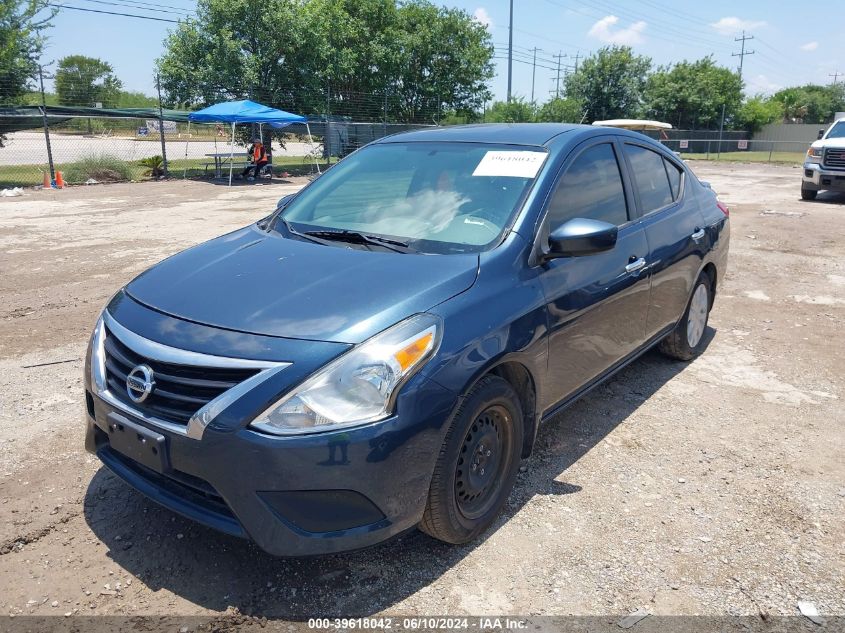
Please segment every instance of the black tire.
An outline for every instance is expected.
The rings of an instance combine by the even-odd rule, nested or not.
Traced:
[[[712,303],[712,296],[711,279],[706,273],[702,273],[697,280],[683,316],[673,331],[659,343],[659,350],[666,355],[677,360],[688,361],[694,359],[702,353],[705,347],[705,333]],[[703,324],[695,345],[691,345],[688,335],[688,329],[690,325],[690,314],[698,292],[706,292],[706,307],[703,317]],[[705,287],[703,291],[698,290],[701,286]]]
[[[490,375],[481,379],[469,392],[457,412],[443,443],[435,466],[425,511],[419,527],[428,535],[451,544],[461,544],[472,540],[488,529],[498,516],[512,488],[518,471],[523,441],[523,414],[518,397],[510,383],[497,376]]]
[[[802,184],[801,191],[801,196],[802,200],[815,200],[817,196],[818,190],[805,188]]]

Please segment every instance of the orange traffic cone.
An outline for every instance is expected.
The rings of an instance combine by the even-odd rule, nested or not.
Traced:
[[[57,170],[56,175],[56,184],[57,188],[61,189],[66,187],[65,183],[62,176],[62,172]]]
[[[43,188],[46,189],[50,189],[51,187],[51,183],[49,175],[47,172],[44,172],[43,179]]]

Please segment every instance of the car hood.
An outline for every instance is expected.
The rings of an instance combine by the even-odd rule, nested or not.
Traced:
[[[845,138],[832,138],[826,139],[818,140],[812,143],[812,147],[817,148],[836,148],[838,149],[845,148]]]
[[[137,301],[161,312],[195,322],[243,332],[273,336],[350,343],[358,343],[410,315],[425,311],[471,287],[477,276],[478,256],[474,254],[446,255],[419,255],[346,248],[344,244],[326,246],[266,233],[253,225],[194,247],[175,255],[144,272],[126,287],[126,292]]]

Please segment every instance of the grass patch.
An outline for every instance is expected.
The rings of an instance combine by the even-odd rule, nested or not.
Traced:
[[[119,182],[133,179],[135,170],[126,162],[112,155],[106,154],[92,154],[79,161],[69,164],[62,171],[65,182],[72,184],[83,183],[91,179],[101,182]]]
[[[764,151],[735,151],[731,152],[722,152],[718,157],[716,152],[706,153],[691,153],[681,152],[682,158],[692,160],[704,160],[736,162],[747,162],[762,163],[769,162],[783,164],[802,164],[806,155],[805,152],[794,152],[776,151],[772,152]]]

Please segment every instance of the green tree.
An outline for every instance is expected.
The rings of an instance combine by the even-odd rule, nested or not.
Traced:
[[[584,104],[586,113],[586,122],[615,118],[636,116],[639,112],[647,74],[651,67],[651,61],[649,57],[635,55],[629,46],[609,46],[601,49],[594,55],[585,59],[577,72],[569,75],[566,79],[566,95]]]
[[[162,88],[171,104],[196,105],[228,99],[249,98],[306,115],[327,112],[380,122],[387,108],[389,119],[437,121],[448,112],[463,116],[479,109],[488,96],[486,83],[493,75],[491,60],[493,49],[489,32],[466,12],[437,6],[425,0],[358,0],[354,2],[334,0],[198,0],[196,19],[181,24],[165,39],[165,52],[158,62]]]
[[[121,81],[115,76],[112,66],[108,63],[99,59],[78,55],[70,55],[59,60],[55,78],[55,87],[60,105],[93,106],[99,102],[105,107],[116,107],[122,85]]]
[[[740,127],[753,133],[758,131],[765,125],[782,120],[783,116],[783,106],[780,102],[762,95],[757,95],[754,97],[750,98],[740,107],[736,117],[736,127]]]
[[[44,43],[44,31],[55,13],[44,10],[48,6],[45,0],[0,0],[0,104],[16,104],[34,85],[33,79],[37,76],[38,62]]]
[[[711,56],[692,62],[685,61],[668,67],[660,67],[647,78],[644,93],[643,114],[648,118],[663,120],[680,129],[711,128],[718,127],[724,104],[726,120],[732,120],[742,104],[742,85],[738,74],[731,70],[717,66]]]
[[[541,106],[535,115],[534,120],[538,122],[557,122],[580,123],[584,115],[584,107],[581,102],[571,97],[565,98],[553,98]]]
[[[774,94],[772,99],[782,104],[784,118],[787,122],[826,123],[831,121],[836,112],[845,110],[845,86],[841,84],[826,86],[808,84],[804,86],[786,88]]]
[[[484,117],[484,121],[490,123],[517,123],[532,122],[534,115],[534,109],[532,105],[520,97],[514,97],[510,102],[502,101],[495,101],[485,113]]]
[[[158,107],[158,102],[157,98],[148,96],[140,91],[120,91],[117,97],[116,107],[123,108],[133,108]]]

